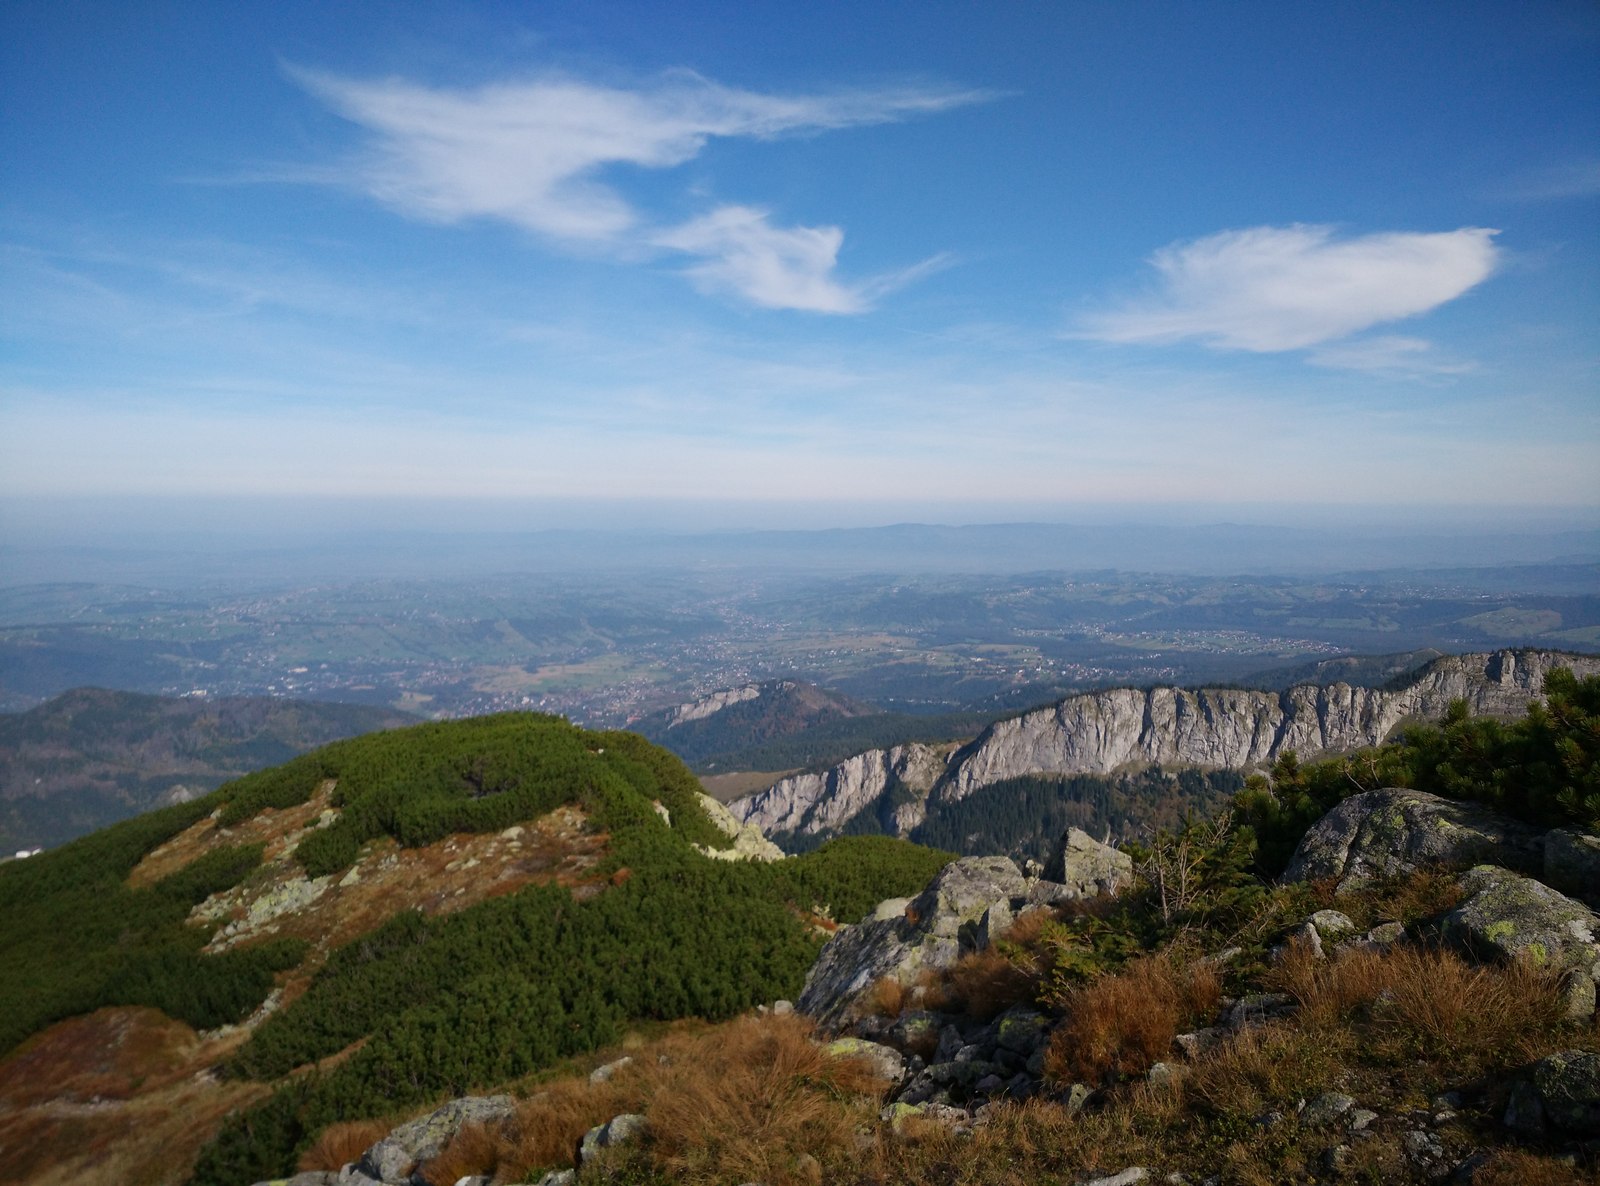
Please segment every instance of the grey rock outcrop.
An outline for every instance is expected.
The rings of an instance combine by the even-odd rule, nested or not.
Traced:
[[[786,854],[768,839],[756,824],[740,821],[722,804],[709,795],[698,793],[699,804],[715,827],[734,842],[729,848],[716,849],[705,846],[697,846],[702,853],[715,859],[767,862],[785,859]]]
[[[1600,673],[1600,658],[1536,650],[1504,650],[1436,659],[1399,688],[1301,685],[1279,693],[1233,689],[1117,689],[1081,695],[996,723],[947,759],[930,747],[913,744],[859,754],[825,772],[794,775],[761,792],[729,803],[734,814],[770,833],[831,834],[864,811],[875,810],[885,831],[905,836],[932,813],[998,781],[1029,775],[1110,774],[1129,767],[1152,764],[1245,769],[1264,765],[1290,749],[1307,758],[1383,743],[1403,721],[1440,718],[1454,699],[1464,699],[1473,713],[1515,717],[1541,693],[1549,671],[1565,666],[1581,677]]]
[[[1081,696],[991,726],[963,755],[937,799],[957,800],[992,782],[1031,773],[1110,773],[1127,765],[1148,763],[1243,768],[1261,765],[1290,749],[1305,757],[1380,744],[1403,720],[1440,718],[1454,699],[1465,699],[1474,714],[1517,715],[1541,692],[1547,673],[1557,667],[1569,667],[1579,676],[1600,673],[1600,657],[1506,650],[1440,658],[1421,670],[1405,687],[1394,690],[1355,687],[1340,683],[1329,686],[1301,685],[1280,693],[1227,689],[1118,689]]]
[[[901,790],[905,801],[887,807],[889,830],[903,836],[923,821],[925,796],[945,773],[946,763],[938,750],[918,742],[857,754],[824,772],[797,774],[781,780],[768,789],[733,801],[728,807],[736,817],[769,833],[789,832],[806,835],[836,830],[864,811],[877,807],[891,789]]]
[[[671,729],[712,716],[736,704],[759,698],[762,693],[761,684],[751,683],[736,688],[718,691],[694,701],[677,706],[669,714],[667,728]]]
[[[1005,857],[983,857],[958,860],[943,868],[899,916],[880,919],[870,916],[857,925],[842,927],[826,945],[810,971],[796,1007],[827,1025],[845,1018],[876,981],[888,976],[907,984],[924,968],[940,969],[954,964],[964,946],[975,947],[977,925],[993,904],[1025,899],[1030,887],[1015,863]]]
[[[856,925],[843,927],[826,944],[810,971],[796,1007],[828,1027],[852,1018],[870,988],[885,976],[907,985],[923,970],[952,966],[964,951],[978,950],[994,940],[1016,916],[1045,903],[1111,892],[1131,874],[1131,859],[1079,832],[1070,839],[1068,871],[1076,871],[1079,880],[1072,886],[1026,877],[1009,857],[968,857],[946,865],[914,899],[887,901]],[[1013,1036],[1026,1030],[1029,1022],[1013,1018],[1007,1023]]]
[[[1600,837],[1574,828],[1557,828],[1546,834],[1544,841],[1544,865],[1542,879],[1546,884],[1585,901],[1592,907],[1600,909]]]
[[[1070,828],[1062,837],[1050,860],[1045,865],[1043,875],[1045,881],[1066,886],[1069,897],[1089,897],[1112,893],[1131,882],[1133,874],[1133,861],[1129,855],[1096,840],[1078,828]]]
[[[515,1112],[515,1103],[509,1095],[486,1097],[465,1097],[452,1100],[428,1115],[398,1127],[366,1151],[355,1167],[358,1172],[384,1183],[407,1183],[418,1164],[438,1155],[461,1128],[469,1122],[486,1124],[507,1118]]]
[[[1540,882],[1496,866],[1482,865],[1469,870],[1460,880],[1466,900],[1444,917],[1444,936],[1475,954],[1509,961],[1524,959],[1553,970],[1572,970],[1593,978],[1600,973],[1600,920],[1587,907]]]
[[[1310,828],[1302,838],[1283,876],[1287,882],[1336,879],[1341,892],[1378,877],[1408,873],[1428,863],[1465,864],[1490,861],[1526,869],[1542,861],[1540,829],[1505,818],[1482,806],[1403,788],[1386,788],[1353,795],[1339,803]]]
[[[1532,1072],[1532,1080],[1546,1119],[1558,1128],[1584,1136],[1600,1136],[1600,1054],[1579,1050],[1569,1050],[1548,1056],[1535,1063]]]

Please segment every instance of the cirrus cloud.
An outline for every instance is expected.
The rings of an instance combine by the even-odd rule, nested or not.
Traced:
[[[1081,336],[1117,343],[1167,344],[1193,340],[1215,348],[1270,352],[1304,349],[1347,337],[1371,326],[1423,314],[1469,291],[1492,273],[1498,261],[1493,229],[1469,227],[1443,233],[1379,233],[1338,240],[1332,227],[1297,224],[1227,231],[1159,249],[1148,260],[1160,275],[1156,293],[1117,310],[1090,317],[1080,327]]]
[[[293,77],[335,111],[370,134],[361,154],[343,164],[295,178],[344,184],[412,218],[448,224],[479,218],[506,222],[558,244],[611,248],[627,255],[665,249],[698,258],[686,271],[704,286],[727,290],[761,306],[837,313],[862,312],[885,286],[881,278],[849,286],[832,276],[843,233],[838,227],[772,226],[765,212],[737,204],[723,205],[674,227],[653,226],[605,174],[619,165],[662,170],[693,160],[714,137],[774,138],[900,120],[991,98],[985,91],[927,88],[865,89],[796,96],[762,94],[717,84],[682,70],[632,89],[557,77],[464,90],[434,88],[399,80],[363,81],[291,68]]]

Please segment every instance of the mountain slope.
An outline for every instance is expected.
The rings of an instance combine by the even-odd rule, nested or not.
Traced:
[[[718,756],[792,736],[819,725],[878,714],[881,709],[799,680],[772,680],[720,691],[643,718],[630,727],[673,752],[694,768],[714,768]]]
[[[1548,670],[1567,666],[1580,676],[1600,672],[1600,657],[1528,650],[1437,658],[1395,688],[1301,685],[1279,693],[1235,689],[1123,688],[1081,695],[992,724],[971,743],[943,757],[923,746],[858,755],[825,772],[795,775],[728,805],[737,817],[768,831],[814,836],[834,835],[868,812],[875,813],[890,834],[908,835],[930,815],[964,800],[978,790],[1010,780],[1038,776],[1108,775],[1147,765],[1245,769],[1263,765],[1290,749],[1303,757],[1378,745],[1405,720],[1442,718],[1452,699],[1465,699],[1474,714],[1515,715],[1538,695]]]
[[[321,1128],[506,1080],[619,1037],[628,1026],[651,1019],[724,1018],[797,989],[819,943],[812,923],[831,912],[855,917],[884,895],[911,891],[948,857],[877,837],[763,866],[707,858],[732,842],[704,811],[694,779],[677,759],[633,734],[588,732],[539,714],[506,714],[401,729],[336,743],[228,784],[202,799],[148,813],[33,858],[0,866],[0,958],[9,970],[0,1021],[0,1146],[8,1150],[8,1169],[33,1182],[177,1183],[186,1179],[229,1186],[283,1174]],[[159,1144],[136,1141],[137,1118],[161,1115]],[[217,1091],[194,1098],[197,1074]]]
[[[175,698],[80,687],[22,713],[0,715],[0,850],[55,845],[153,807],[198,796],[241,774],[286,760],[305,750],[343,738],[415,722],[408,714],[365,706],[259,697]]]

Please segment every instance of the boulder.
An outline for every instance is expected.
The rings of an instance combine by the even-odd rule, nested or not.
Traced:
[[[1130,882],[1133,875],[1133,862],[1129,855],[1098,841],[1078,828],[1068,828],[1044,869],[1043,880],[1065,886],[1068,891],[1066,897],[1087,897],[1113,893]]]
[[[928,1054],[937,1048],[941,1024],[941,1020],[938,1014],[923,1010],[912,1010],[904,1013],[894,1022],[889,1032],[889,1039],[901,1050],[915,1053]]]
[[[1573,828],[1559,828],[1546,833],[1544,839],[1542,880],[1548,885],[1580,899],[1600,910],[1600,836]]]
[[[842,1038],[828,1044],[823,1050],[831,1057],[857,1059],[867,1063],[878,1077],[897,1084],[904,1076],[905,1064],[902,1055],[892,1047],[855,1038]]]
[[[1148,1180],[1150,1176],[1149,1171],[1143,1167],[1130,1167],[1111,1175],[1096,1177],[1084,1182],[1081,1186],[1135,1186]]]
[[[1448,939],[1471,952],[1507,960],[1528,959],[1538,966],[1559,970],[1572,969],[1593,976],[1600,959],[1600,921],[1586,906],[1535,880],[1492,865],[1481,865],[1466,872],[1459,882],[1467,898],[1444,918],[1443,931]]]
[[[635,1140],[645,1132],[647,1127],[646,1117],[641,1114],[626,1113],[614,1117],[609,1121],[588,1130],[579,1143],[576,1161],[580,1168],[593,1160],[600,1151]]]
[[[1547,1121],[1559,1128],[1586,1137],[1600,1137],[1600,1054],[1579,1050],[1568,1050],[1542,1058],[1532,1067],[1532,1080]]]
[[[993,904],[1026,896],[1028,884],[1017,865],[1007,857],[990,856],[965,858],[945,866],[907,908],[906,917],[915,919],[932,935],[951,938],[958,937],[963,929],[976,923]]]
[[[1008,899],[994,903],[987,909],[979,920],[973,936],[974,945],[980,950],[985,949],[1006,933],[1016,921]]]
[[[1300,1113],[1299,1122],[1303,1127],[1312,1128],[1329,1126],[1344,1119],[1355,1107],[1356,1102],[1354,1098],[1346,1094],[1335,1092],[1324,1092],[1307,1103]]]
[[[1324,940],[1335,941],[1351,934],[1355,931],[1355,925],[1349,917],[1341,912],[1330,909],[1323,909],[1312,914],[1308,921]]]
[[[633,1060],[630,1056],[625,1056],[596,1068],[589,1074],[589,1083],[596,1084],[606,1082],[619,1071],[632,1064]]]
[[[359,1172],[384,1183],[404,1182],[418,1163],[437,1156],[462,1127],[469,1122],[486,1124],[507,1118],[515,1112],[515,1103],[509,1095],[488,1097],[467,1097],[451,1100],[428,1115],[398,1127],[366,1151],[356,1166]]]
[[[1030,1056],[1045,1040],[1047,1032],[1047,1020],[1037,1011],[1020,1005],[1011,1007],[1001,1015],[996,1024],[996,1045],[1002,1049],[1011,1051],[1024,1057]]]
[[[993,905],[1025,897],[1029,886],[1017,866],[1004,856],[960,859],[946,866],[899,915],[883,918],[872,916],[855,925],[841,928],[825,946],[809,972],[797,1006],[800,1011],[828,1025],[844,1021],[855,1012],[863,995],[879,980],[887,976],[908,984],[923,968],[942,969],[954,963],[963,950],[975,947],[981,920]]]
[[[1300,842],[1283,876],[1286,882],[1336,879],[1340,893],[1382,876],[1406,874],[1430,863],[1465,865],[1490,861],[1510,867],[1531,868],[1542,862],[1542,836],[1537,828],[1509,819],[1479,805],[1447,799],[1424,792],[1400,788],[1387,788],[1353,795],[1338,804],[1309,829]]]
[[[361,1171],[357,1164],[347,1164],[336,1174],[333,1180],[333,1186],[386,1186],[381,1180],[373,1177]]]
[[[1558,988],[1564,1016],[1572,1020],[1585,1021],[1595,1013],[1597,1004],[1597,984],[1592,973],[1577,969],[1569,969],[1561,978]]]

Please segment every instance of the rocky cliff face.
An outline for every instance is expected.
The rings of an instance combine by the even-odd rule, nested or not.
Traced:
[[[892,788],[902,788],[906,801],[889,807],[891,830],[899,836],[909,832],[923,818],[922,801],[947,770],[938,750],[918,742],[857,755],[828,770],[785,778],[766,790],[728,804],[735,817],[757,825],[763,832],[813,834],[837,830],[858,814],[876,806]]]
[[[760,685],[753,683],[732,689],[719,691],[695,701],[683,704],[669,711],[666,728],[670,729],[710,717],[733,705],[758,698],[763,693]],[[780,689],[791,685],[779,685]]]
[[[1380,744],[1403,720],[1441,718],[1452,699],[1465,698],[1475,714],[1516,715],[1542,690],[1545,676],[1555,666],[1571,667],[1578,676],[1600,673],[1600,658],[1531,651],[1507,651],[1444,657],[1428,665],[1401,689],[1301,685],[1281,693],[1236,690],[1122,689],[1082,696],[989,727],[961,758],[938,793],[940,801],[953,801],[997,780],[1028,774],[1110,773],[1129,764],[1150,764],[1248,768],[1267,763],[1287,749],[1308,757]]]
[[[1270,762],[1287,749],[1307,758],[1380,744],[1403,720],[1441,718],[1452,699],[1465,699],[1475,714],[1516,716],[1541,691],[1548,671],[1569,666],[1579,677],[1600,673],[1600,658],[1530,650],[1445,656],[1427,665],[1399,689],[1302,685],[1280,693],[1230,689],[1117,689],[1078,696],[993,725],[945,762],[923,745],[863,753],[823,773],[797,775],[729,805],[734,814],[771,832],[823,833],[837,830],[863,810],[879,809],[884,829],[903,836],[923,820],[929,808],[956,802],[984,786],[1024,775],[1110,774],[1124,767],[1151,764],[1249,769]],[[891,804],[884,796],[898,786],[906,792]]]

